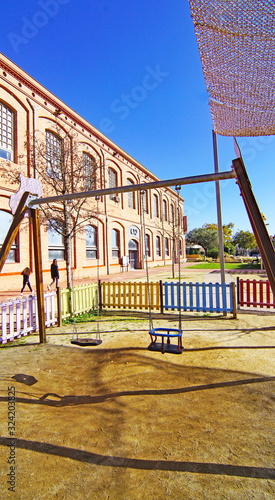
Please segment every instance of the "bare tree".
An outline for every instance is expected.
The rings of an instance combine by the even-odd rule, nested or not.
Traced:
[[[173,213],[170,215],[169,224],[164,225],[163,214],[159,225],[156,221],[155,225],[159,228],[160,233],[162,234],[164,239],[167,238],[171,241],[172,245],[172,274],[173,280],[175,277],[175,266],[177,259],[177,254],[180,260],[181,247],[179,248],[181,242],[185,232],[181,229],[181,223],[180,214],[178,211],[178,207],[173,206]],[[164,253],[166,250],[164,246]]]
[[[30,159],[30,163],[36,177],[42,181],[43,197],[62,195],[95,189],[98,180],[99,160],[89,153],[88,147],[80,149],[76,133],[71,128],[63,128],[56,118],[55,126],[44,134],[38,132],[33,136],[28,136],[25,144],[26,152]],[[96,211],[93,202],[89,199],[83,199],[65,200],[60,202],[40,205],[40,219],[46,230],[53,230],[60,234],[64,241],[67,281],[67,287],[72,288],[71,264],[72,246],[72,239],[77,232],[83,232],[87,221],[96,216]],[[23,155],[17,168],[9,167],[6,162],[1,165],[2,176],[11,183],[19,182],[19,175],[26,170],[26,159]]]

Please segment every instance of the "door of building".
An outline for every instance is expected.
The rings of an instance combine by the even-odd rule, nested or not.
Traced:
[[[138,269],[138,243],[134,240],[130,240],[129,243],[129,261],[130,269]]]

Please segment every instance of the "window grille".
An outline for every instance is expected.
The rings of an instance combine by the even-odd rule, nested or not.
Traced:
[[[98,254],[97,233],[97,229],[96,227],[91,225],[87,225],[86,228],[86,258],[89,259],[96,259],[98,258]]]
[[[14,113],[7,107],[2,103],[0,103],[0,158],[7,159],[5,160],[13,161],[14,157],[13,150],[14,152],[14,142],[13,138],[14,132]]]
[[[62,177],[63,150],[62,145],[62,139],[50,131],[46,131],[46,149],[47,165],[47,169],[48,175],[52,178],[60,180]]]
[[[134,193],[132,192],[128,192],[128,207],[133,209],[135,208],[134,203]],[[131,179],[127,179],[127,185],[133,185],[134,183]]]
[[[112,229],[112,257],[115,258],[119,258],[120,256],[119,231],[115,229]]]

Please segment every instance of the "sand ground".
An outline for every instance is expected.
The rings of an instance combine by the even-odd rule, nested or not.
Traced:
[[[148,318],[144,313],[105,317],[100,323],[102,344],[96,347],[76,347],[71,344],[72,326],[47,330],[47,343],[39,346],[37,334],[0,348],[1,363],[0,392],[1,429],[0,448],[0,499],[68,499],[161,500],[167,498],[181,500],[258,499],[271,500],[275,497],[274,446],[274,382],[275,378],[274,353],[275,314],[271,312],[240,313],[237,319],[183,314],[183,340],[184,350],[181,355],[149,351]],[[166,314],[164,318],[156,314],[153,326],[177,327],[176,316]],[[96,323],[78,326],[78,336],[95,335]],[[8,490],[9,472],[15,473],[15,492]],[[13,392],[16,397],[14,421],[11,407]],[[14,458],[15,470],[11,469]]]

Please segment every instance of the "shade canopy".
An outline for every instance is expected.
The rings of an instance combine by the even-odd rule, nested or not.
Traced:
[[[275,22],[275,0],[189,0],[205,80],[208,93],[214,132],[224,136],[254,136],[273,135],[275,131]]]

